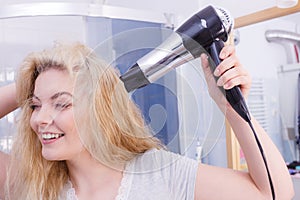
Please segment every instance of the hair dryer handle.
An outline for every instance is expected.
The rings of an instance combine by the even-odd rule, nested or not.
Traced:
[[[233,108],[245,121],[250,122],[250,115],[246,104],[240,89],[237,85],[231,89],[227,90],[225,90],[225,95],[227,100]],[[209,55],[210,53],[211,58],[214,63],[211,63],[210,65],[213,71],[215,70],[216,66],[217,66],[221,63],[221,59],[219,57],[220,52],[224,46],[224,44],[222,40],[215,40],[209,48],[208,51]]]

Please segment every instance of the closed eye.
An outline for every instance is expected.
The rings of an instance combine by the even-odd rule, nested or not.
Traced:
[[[41,104],[39,98],[34,95],[33,94],[32,98],[29,99],[29,107],[33,110],[35,110],[41,107]]]
[[[57,103],[53,106],[55,106],[55,109],[61,110],[66,109],[70,107],[71,107],[72,104],[70,103]]]
[[[41,106],[42,105],[33,104],[29,106],[31,107],[30,108],[33,110],[39,109]]]

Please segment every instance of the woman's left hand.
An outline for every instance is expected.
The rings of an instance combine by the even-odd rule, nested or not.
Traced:
[[[235,86],[239,86],[244,97],[247,98],[251,85],[251,78],[247,70],[243,68],[236,55],[235,51],[235,47],[231,45],[223,47],[220,53],[220,59],[223,60],[216,68],[212,73],[208,60],[207,55],[203,54],[201,56],[202,67],[203,69],[208,86],[210,95],[216,102],[220,106],[224,105],[225,100],[226,100],[224,96],[218,87],[223,87],[225,90],[233,88]],[[217,81],[215,80],[217,76]]]

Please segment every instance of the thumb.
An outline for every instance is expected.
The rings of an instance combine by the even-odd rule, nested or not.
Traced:
[[[201,59],[201,63],[202,67],[205,77],[206,81],[208,85],[216,85],[215,79],[213,75],[211,70],[208,56],[204,53],[200,55]]]
[[[207,55],[205,54],[203,54],[199,57],[201,57],[201,63],[203,71],[207,84],[208,90],[210,95],[215,101],[215,102],[219,105],[220,109],[223,104],[225,98],[222,92],[218,86],[217,87],[216,79],[212,72],[210,65],[209,59]]]
[[[209,68],[208,56],[204,53],[202,53],[200,57],[201,57],[201,61],[203,69],[204,68]]]

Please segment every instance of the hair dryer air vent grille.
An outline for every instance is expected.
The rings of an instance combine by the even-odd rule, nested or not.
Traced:
[[[234,22],[228,11],[222,8],[218,8],[220,7],[216,8],[216,11],[223,23],[225,27],[227,33],[229,34],[231,32],[233,25],[234,27]]]

